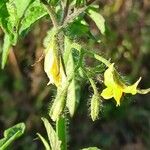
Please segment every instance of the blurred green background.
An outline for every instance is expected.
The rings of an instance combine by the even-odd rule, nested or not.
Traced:
[[[37,63],[34,67],[31,66],[41,55],[43,51],[43,40],[46,35],[46,32],[51,25],[46,18],[44,18],[34,25],[28,35],[23,39],[18,42],[17,46],[13,47],[10,53],[8,63],[4,70],[0,70],[0,137],[2,137],[5,129],[19,122],[25,122],[27,129],[25,135],[18,140],[12,145],[12,149],[19,150],[39,150],[44,149],[41,143],[37,138],[36,133],[38,132],[46,135],[44,127],[40,118],[47,115],[48,106],[55,90],[54,86],[46,86],[48,80],[43,70],[43,62]],[[95,146],[105,150],[146,150],[150,149],[150,95],[137,95],[133,97],[126,96],[120,107],[116,107],[114,101],[104,101],[102,111],[100,115],[100,119],[96,122],[92,122],[89,116],[87,93],[91,92],[87,84],[83,89],[81,97],[81,102],[75,115],[68,124],[69,136],[69,150],[77,150],[84,147]],[[136,81],[141,75],[142,79],[140,86],[142,88],[146,88],[150,87],[150,61],[149,63],[150,55],[150,0],[101,0],[98,1],[100,12],[104,17],[106,21],[106,32],[105,36],[101,36],[101,44],[95,44],[95,49],[108,59],[110,58],[118,67],[118,69],[122,74],[127,75],[127,79],[132,83]],[[91,32],[95,37],[100,34],[94,23],[92,22],[85,16],[85,20],[89,21]],[[0,47],[2,44],[4,35],[0,29]],[[93,63],[89,60],[87,60],[89,64]]]

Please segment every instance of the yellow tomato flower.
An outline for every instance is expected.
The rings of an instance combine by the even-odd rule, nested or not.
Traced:
[[[46,73],[49,79],[48,85],[50,84],[54,84],[58,87],[59,85],[65,81],[66,77],[63,67],[61,59],[56,53],[57,52],[55,48],[56,44],[55,46],[53,42],[52,44],[48,49],[45,56],[44,65],[44,70]]]
[[[112,63],[106,71],[105,70],[104,77],[104,83],[106,86],[106,88],[102,91],[101,96],[105,99],[109,99],[113,97],[114,97],[114,100],[115,98],[117,104],[115,105],[119,106],[120,104],[120,100],[124,92],[125,93],[132,93],[130,94],[135,95],[137,92],[137,87],[141,79],[140,77],[139,80],[132,85],[129,86],[124,83],[121,79],[121,78],[117,72],[116,71],[114,67],[114,62],[113,65]]]

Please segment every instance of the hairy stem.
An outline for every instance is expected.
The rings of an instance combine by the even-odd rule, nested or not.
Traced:
[[[89,56],[94,58],[102,62],[103,63],[108,67],[109,67],[111,63],[106,59],[103,57],[91,51],[83,50],[87,52],[85,53],[89,55]]]
[[[92,0],[88,2],[86,6],[83,7],[78,9],[73,13],[69,16],[67,16],[67,17],[64,21],[63,26],[62,24],[61,28],[66,28],[68,25],[69,24],[73,22],[76,18],[78,16],[86,10],[92,3],[96,1],[97,0]]]
[[[67,150],[67,133],[66,124],[66,120],[65,116],[60,116],[58,120],[56,122],[56,131],[59,138],[59,141],[60,139],[62,143],[61,146],[61,150]]]
[[[59,25],[56,18],[54,10],[52,8],[49,3],[45,0],[41,0],[41,2],[42,2],[50,17],[55,28],[58,28]]]
[[[94,94],[98,94],[97,88],[95,83],[93,79],[89,76],[88,71],[88,70],[82,67],[83,72],[85,73],[88,78],[91,85],[93,89],[94,93]]]
[[[81,47],[82,48],[82,52],[90,57],[92,57],[98,60],[103,63],[108,67],[109,67],[111,63],[109,62],[110,61],[101,56],[97,54],[96,53],[96,52],[89,50],[87,46],[85,45],[81,46],[81,45],[77,43],[73,43],[72,46],[74,48],[80,52]]]
[[[61,23],[63,24],[68,14],[69,7],[70,1],[71,0],[65,0],[64,4],[62,1],[62,5],[63,13]]]

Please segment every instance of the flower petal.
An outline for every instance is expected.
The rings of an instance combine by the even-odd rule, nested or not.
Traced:
[[[105,99],[109,99],[113,97],[113,89],[109,88],[106,88],[102,91],[101,96]]]
[[[139,80],[132,85],[130,86],[126,86],[123,91],[126,93],[132,93],[130,94],[135,95],[137,92],[137,87],[140,81],[141,81],[141,77],[140,76]]]
[[[48,84],[49,84],[51,83],[56,85],[57,87],[60,81],[60,69],[59,60],[58,60],[54,51],[53,48],[49,48],[49,49],[46,54],[45,56],[44,65],[44,70],[46,73],[49,79],[50,80]]]
[[[123,92],[123,91],[122,87],[116,84],[113,89],[113,96],[117,103],[116,106],[120,106],[120,100],[122,96]]]
[[[113,62],[105,72],[104,75],[104,84],[109,87],[113,87],[114,81],[113,75],[114,69],[114,64]]]

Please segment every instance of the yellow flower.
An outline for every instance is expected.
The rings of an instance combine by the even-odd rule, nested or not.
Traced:
[[[54,84],[58,87],[59,85],[65,81],[66,77],[63,67],[62,62],[60,56],[58,58],[57,51],[56,46],[53,42],[52,44],[48,49],[45,56],[44,65],[44,70],[46,73],[49,79],[48,85],[50,84]]]
[[[102,91],[101,96],[105,99],[109,99],[113,97],[114,97],[114,100],[115,98],[117,104],[115,105],[119,106],[120,104],[120,100],[124,92],[125,93],[132,93],[130,94],[135,95],[137,92],[137,87],[141,79],[140,77],[139,80],[132,85],[129,86],[124,83],[121,79],[121,78],[117,72],[116,71],[114,67],[114,62],[113,65],[112,63],[106,71],[105,70],[104,77],[104,83],[106,86],[106,88]]]

